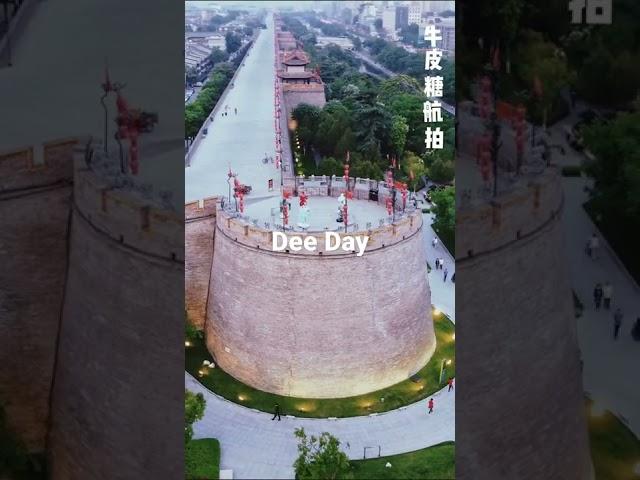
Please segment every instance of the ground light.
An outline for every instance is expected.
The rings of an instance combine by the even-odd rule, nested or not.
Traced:
[[[433,310],[433,315],[436,316],[440,315],[440,313],[441,313],[439,309],[435,308]]]
[[[185,347],[190,347],[192,345],[190,341],[185,341]]]

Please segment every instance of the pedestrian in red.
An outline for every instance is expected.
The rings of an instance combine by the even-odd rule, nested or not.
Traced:
[[[428,402],[428,409],[429,409],[428,413],[431,414],[433,412],[434,404],[433,398],[431,398]]]
[[[449,378],[448,381],[448,391],[451,391],[453,388],[453,378]]]

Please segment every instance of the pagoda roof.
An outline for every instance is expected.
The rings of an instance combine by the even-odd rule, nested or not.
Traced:
[[[288,72],[285,71],[277,73],[279,77],[285,79],[305,79],[312,78],[314,74],[313,72],[308,71],[292,72]]]
[[[283,63],[286,65],[297,66],[306,65],[310,63],[308,58],[304,51],[299,50],[295,50],[284,58]]]

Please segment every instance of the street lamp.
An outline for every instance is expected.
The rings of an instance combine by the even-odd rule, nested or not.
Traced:
[[[441,363],[441,366],[439,378],[439,383],[442,383],[444,374],[446,370],[445,368],[445,364],[448,365],[452,364],[450,359],[443,359]]]

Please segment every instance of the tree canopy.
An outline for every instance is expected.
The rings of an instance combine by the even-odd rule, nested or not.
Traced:
[[[324,432],[318,436],[307,436],[303,428],[298,428],[293,432],[298,439],[298,449],[299,455],[294,464],[294,468],[297,480],[326,480],[347,479],[353,477],[349,460],[346,454],[340,450],[340,441],[331,434]]]

